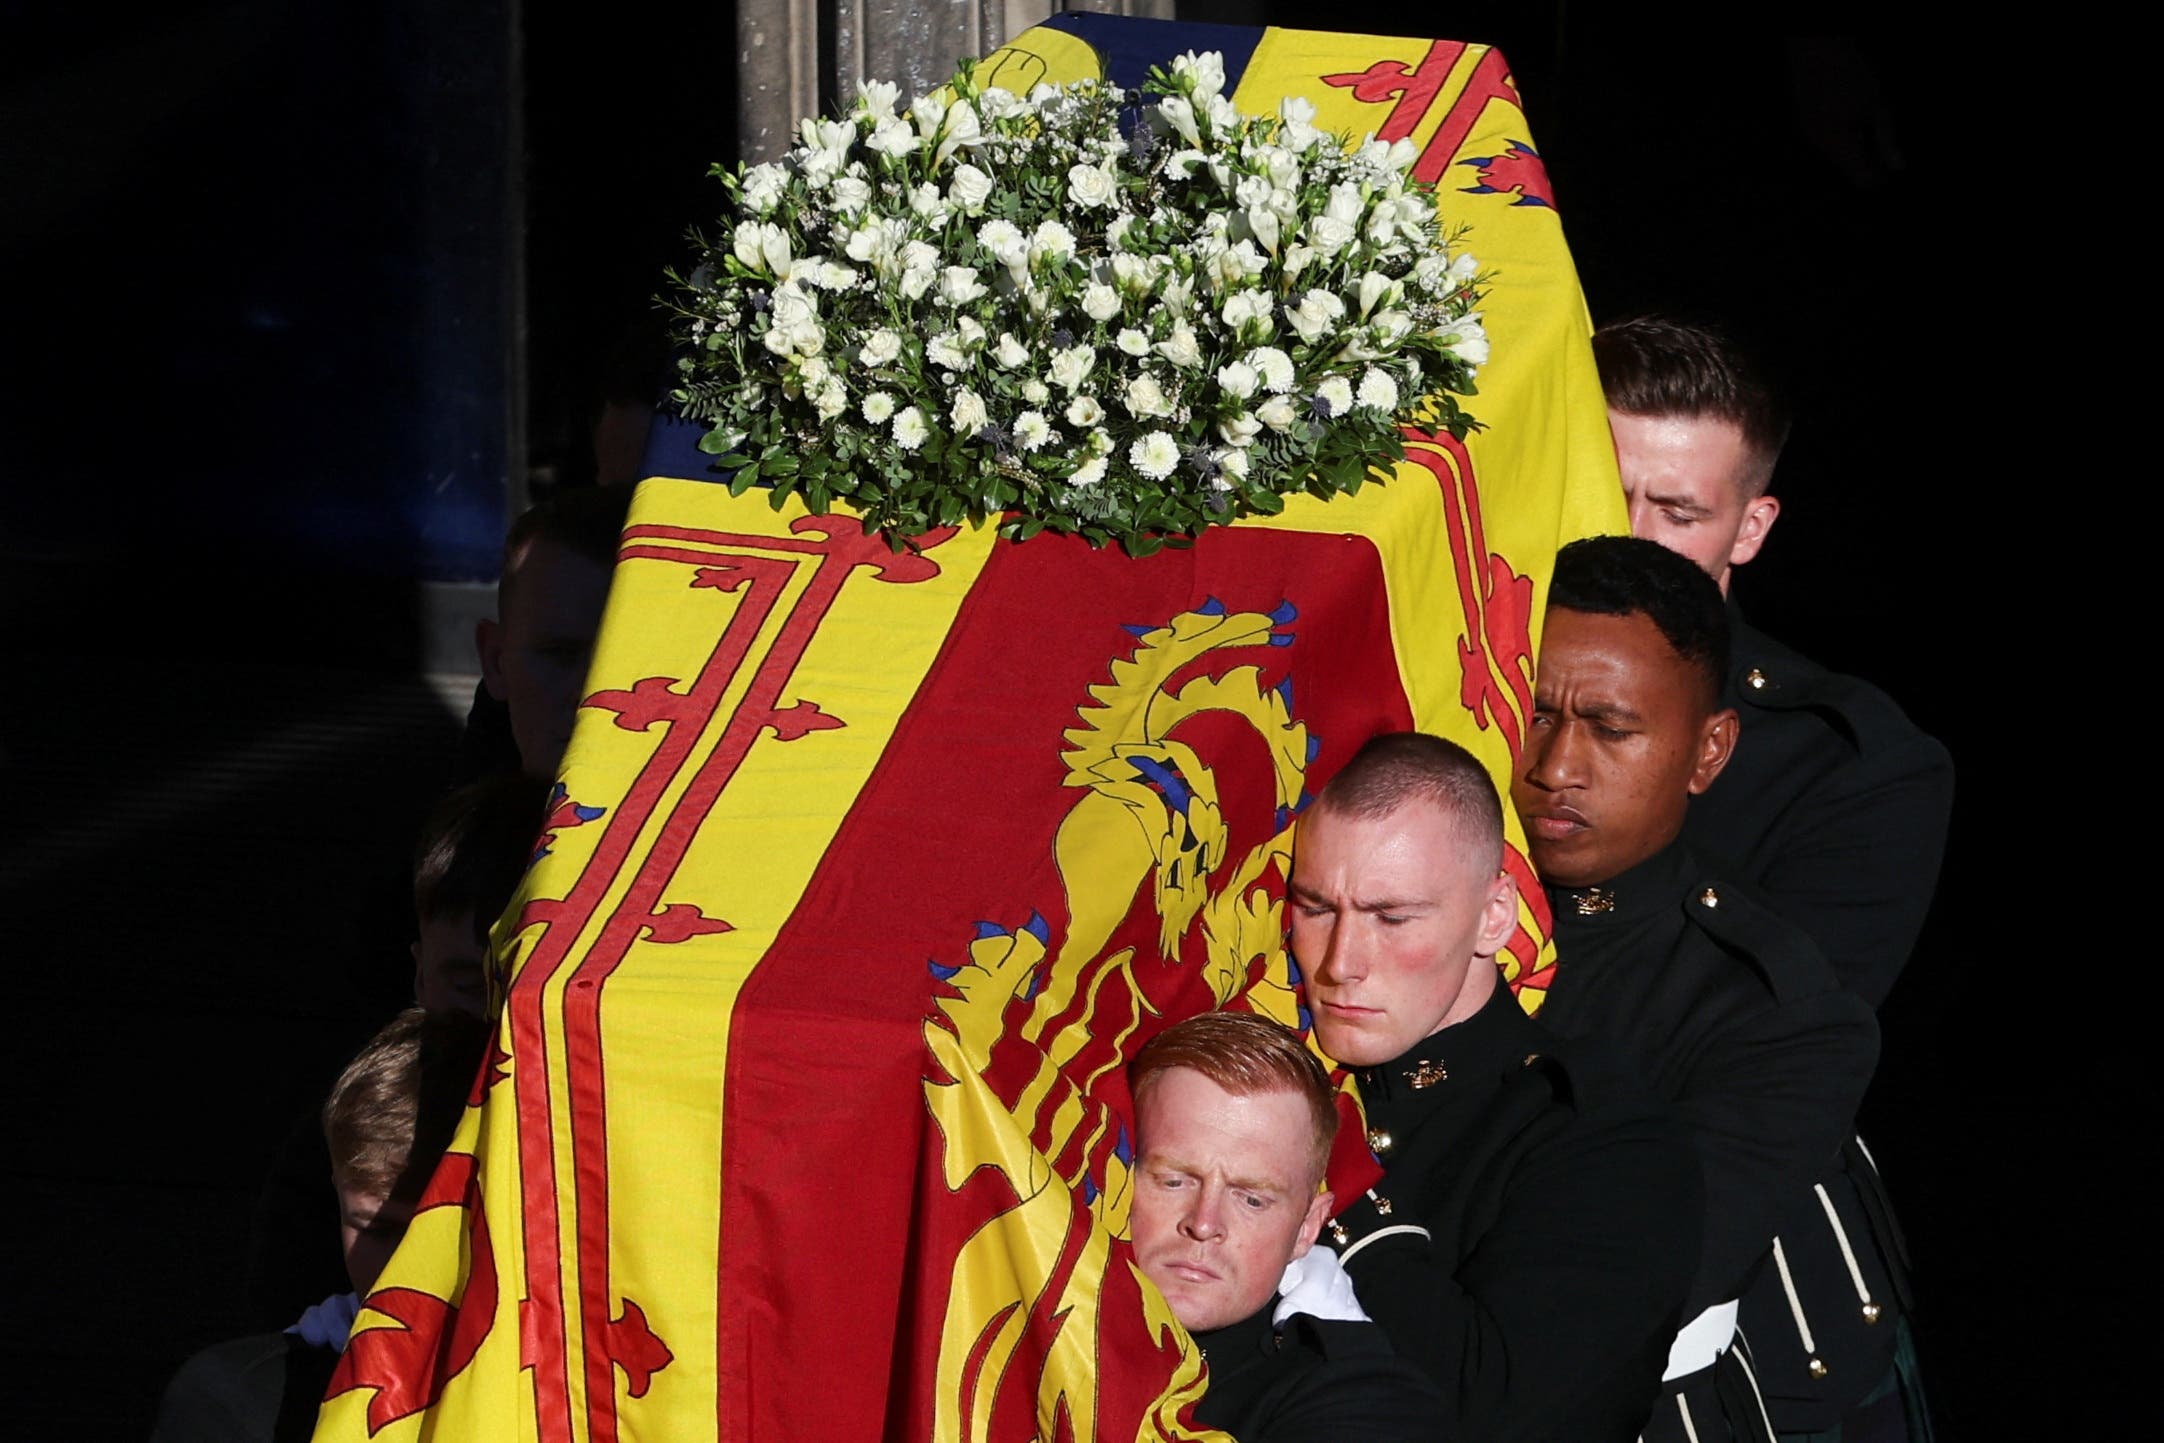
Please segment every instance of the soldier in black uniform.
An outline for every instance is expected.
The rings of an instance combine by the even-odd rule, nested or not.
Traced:
[[[1882,691],[1863,680],[1828,671],[1749,626],[1730,597],[1731,652],[1722,699],[1741,716],[1741,736],[1723,777],[1692,803],[1683,835],[1700,854],[1746,882],[1817,941],[1845,987],[1874,1008],[1882,1003],[1915,947],[1944,852],[1953,786],[1951,758]],[[1781,509],[1768,487],[1789,425],[1779,399],[1749,357],[1717,328],[1650,315],[1612,323],[1594,337],[1634,533],[1697,561],[1727,596],[1732,568],[1754,559]],[[1875,1165],[1859,1139],[1850,1139],[1841,1168],[1827,1178],[1802,1231],[1784,1238],[1778,1264],[1744,1300],[1744,1327],[1754,1340],[1776,1427],[1785,1435],[1814,1434],[1846,1423],[1849,1438],[1874,1425],[1855,1411],[1868,1404],[1908,1417],[1907,1432],[1921,1439],[1929,1427],[1908,1335],[1906,1247]]]
[[[1654,1399],[1667,1347],[1697,1258],[1702,1206],[1698,1165],[1676,1120],[1597,1044],[1564,1043],[1526,1015],[1501,982],[1495,958],[1517,925],[1517,888],[1501,867],[1501,810],[1492,782],[1464,750],[1435,737],[1407,733],[1375,738],[1337,775],[1301,819],[1288,891],[1292,937],[1318,1044],[1357,1074],[1375,1151],[1387,1171],[1378,1185],[1340,1214],[1331,1234],[1367,1308],[1403,1357],[1425,1371],[1447,1399],[1427,1437],[1596,1443],[1634,1438]]]
[[[1656,1092],[1674,1102],[1692,1130],[1706,1172],[1708,1221],[1685,1329],[1669,1359],[1670,1394],[1648,1427],[1648,1437],[1763,1437],[1766,1426],[1740,1354],[1731,1349],[1739,1295],[1788,1217],[1836,1162],[1876,1060],[1877,1033],[1870,1008],[1843,990],[1810,938],[1678,841],[1689,801],[1715,783],[1735,746],[1736,715],[1718,704],[1727,633],[1719,590],[1687,560],[1650,542],[1611,537],[1575,542],[1560,554],[1551,584],[1533,717],[1513,794],[1534,863],[1551,890],[1558,963],[1542,1018],[1564,1035],[1601,1035],[1620,1045]]]
[[[1206,1357],[1208,1387],[1195,1421],[1228,1432],[1240,1443],[1386,1443],[1431,1436],[1442,1402],[1392,1351],[1381,1330],[1361,1315],[1335,1267],[1302,1283],[1294,1260],[1307,1258],[1333,1198],[1321,1185],[1337,1123],[1334,1093],[1319,1063],[1293,1032],[1251,1012],[1214,1012],[1192,1017],[1157,1034],[1130,1063],[1138,1152],[1130,1226],[1136,1264],[1157,1286]],[[1278,1291],[1290,1281],[1300,1295],[1279,1300]]]

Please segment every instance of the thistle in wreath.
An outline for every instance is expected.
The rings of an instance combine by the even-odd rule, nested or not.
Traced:
[[[668,298],[684,345],[675,408],[710,428],[700,446],[728,469],[733,493],[764,485],[778,507],[792,495],[816,513],[844,502],[892,538],[998,515],[1013,539],[1053,530],[1144,555],[1238,516],[1280,512],[1287,495],[1352,493],[1403,458],[1402,423],[1463,433],[1476,424],[1460,406],[1489,350],[1478,311],[1484,277],[1440,219],[1432,187],[1411,179],[1412,143],[1349,142],[1315,127],[1312,103],[1288,98],[1270,118],[1242,115],[1225,95],[1221,56],[1185,54],[1133,93],[1097,80],[1036,88],[1026,98],[980,85],[966,61],[945,90],[899,110],[896,86],[867,82],[846,117],[802,122],[799,143],[781,162],[714,170],[731,198],[735,223]]]

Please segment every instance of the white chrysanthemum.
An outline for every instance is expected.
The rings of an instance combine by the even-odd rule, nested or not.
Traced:
[[[1329,416],[1333,418],[1340,417],[1350,410],[1353,403],[1353,392],[1349,381],[1344,376],[1330,376],[1323,381],[1317,390],[1317,397],[1327,406]]]
[[[1150,480],[1164,480],[1177,466],[1180,459],[1180,449],[1174,438],[1164,430],[1152,430],[1129,447],[1128,460],[1138,473]]]
[[[964,388],[956,393],[949,412],[950,420],[957,434],[967,436],[973,435],[988,423],[988,411],[983,398],[972,389]]]
[[[1138,328],[1129,327],[1121,330],[1115,338],[1115,342],[1119,349],[1129,356],[1139,357],[1146,356],[1150,350],[1150,342],[1147,334]]]
[[[909,406],[895,415],[892,422],[892,433],[896,443],[905,450],[913,451],[921,447],[929,437],[929,427],[918,406]]]
[[[1399,400],[1399,390],[1396,382],[1387,372],[1371,367],[1362,374],[1356,394],[1359,405],[1386,413],[1395,412]]]
[[[1096,426],[1104,417],[1104,408],[1093,396],[1077,396],[1069,403],[1064,416],[1070,424],[1083,428]]]
[[[1011,267],[1023,263],[1027,255],[1027,238],[1013,223],[1003,219],[994,219],[983,224],[977,231],[978,242],[1000,263]]]
[[[1042,406],[1050,403],[1051,393],[1049,388],[1043,381],[1033,377],[1023,382],[1020,388],[1020,392],[1025,401],[1034,406]]]
[[[860,412],[865,420],[873,425],[883,424],[893,416],[896,409],[895,398],[888,392],[882,390],[873,392],[866,396],[860,406]]]
[[[899,357],[901,349],[901,338],[897,332],[886,328],[878,328],[866,335],[859,349],[859,360],[867,366],[875,367],[887,365]]]
[[[1014,442],[1026,453],[1032,453],[1044,447],[1054,436],[1053,429],[1047,418],[1037,410],[1025,410],[1016,417],[1014,424]]]
[[[1070,484],[1076,487],[1090,487],[1099,483],[1105,475],[1108,463],[1104,457],[1092,457],[1082,463],[1068,479]]]
[[[1109,168],[1097,165],[1078,164],[1069,168],[1067,194],[1072,203],[1085,209],[1110,209],[1117,201],[1117,182]]]
[[[1263,389],[1274,394],[1282,394],[1292,386],[1295,376],[1294,366],[1288,354],[1277,347],[1258,347],[1248,353],[1244,359],[1257,372]]]
[[[1072,394],[1087,378],[1095,362],[1095,349],[1086,345],[1075,345],[1054,352],[1051,359],[1050,374],[1052,382]]]
[[[1169,416],[1172,410],[1171,402],[1154,377],[1145,373],[1129,380],[1123,392],[1124,405],[1129,414],[1139,419]]]
[[[1073,256],[1076,248],[1076,239],[1072,231],[1057,220],[1047,219],[1039,224],[1030,239],[1028,255],[1032,265],[1045,260],[1063,262]]]
[[[993,189],[993,182],[988,174],[972,164],[964,163],[955,168],[950,177],[947,194],[948,202],[968,215],[975,216],[980,214]]]

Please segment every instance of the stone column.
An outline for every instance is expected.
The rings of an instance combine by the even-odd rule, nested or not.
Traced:
[[[904,102],[948,78],[961,57],[984,54],[1061,9],[1083,9],[1170,19],[1174,0],[1091,0],[1087,3],[1056,4],[1043,0],[739,0],[739,131],[741,156],[748,161],[774,160],[792,144],[797,121],[805,116],[832,113],[840,102],[854,95],[859,79],[885,79],[900,83]]]

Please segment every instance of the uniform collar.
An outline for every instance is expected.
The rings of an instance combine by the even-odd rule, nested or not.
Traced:
[[[1689,850],[1678,840],[1616,877],[1596,886],[1569,888],[1550,886],[1547,890],[1559,927],[1614,925],[1673,910],[1691,878],[1693,866]]]
[[[1278,1296],[1274,1294],[1258,1311],[1246,1318],[1223,1327],[1194,1335],[1197,1344],[1219,1373],[1248,1359],[1276,1351],[1277,1335],[1273,1317]]]
[[[1523,1066],[1526,1050],[1524,1032],[1528,1019],[1507,986],[1499,980],[1492,996],[1472,1017],[1435,1033],[1389,1063],[1358,1072],[1362,1098],[1372,1106],[1421,1098],[1441,1099],[1460,1089],[1451,1085],[1471,1079],[1491,1079]]]

